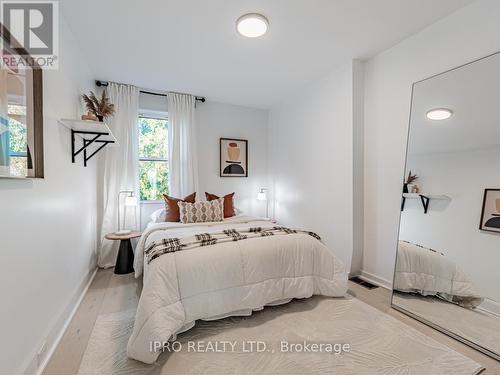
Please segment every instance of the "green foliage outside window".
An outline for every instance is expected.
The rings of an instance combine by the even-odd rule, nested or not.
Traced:
[[[9,121],[9,140],[10,162],[10,175],[22,177],[27,176],[27,145],[26,124],[25,126],[26,107],[18,105],[8,105]]]
[[[140,117],[139,120],[139,168],[140,190],[140,200],[161,200],[164,193],[168,193],[168,150],[167,146],[168,142],[167,120],[163,119]]]

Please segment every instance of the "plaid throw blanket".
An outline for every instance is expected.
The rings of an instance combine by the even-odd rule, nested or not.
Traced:
[[[164,254],[211,245],[227,242],[245,240],[245,239],[279,235],[297,234],[298,233],[307,234],[319,240],[322,240],[316,233],[308,231],[290,229],[285,227],[277,226],[272,227],[251,227],[235,229],[230,229],[212,233],[203,233],[181,238],[167,238],[153,242],[146,248],[145,253],[148,264],[155,259]]]

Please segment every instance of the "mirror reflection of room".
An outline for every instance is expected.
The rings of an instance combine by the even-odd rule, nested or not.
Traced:
[[[500,122],[495,110],[500,102],[500,55],[496,54],[415,84],[413,94],[408,149],[402,197],[400,231],[394,285],[393,305],[431,324],[471,342],[490,352],[500,355],[500,275],[498,268],[500,257]]]
[[[29,115],[30,111],[31,103],[29,102],[32,71],[28,68],[21,66],[14,66],[4,65],[0,71],[0,176],[11,177],[23,177],[32,176],[32,161],[30,151],[34,149],[33,143],[32,120]]]

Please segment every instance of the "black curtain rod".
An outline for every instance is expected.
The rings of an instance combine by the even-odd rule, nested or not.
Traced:
[[[144,94],[160,96],[166,97],[166,94],[159,93],[142,90],[140,90],[140,93],[144,93]],[[95,82],[96,86],[101,87],[106,87],[110,84],[108,82],[104,81],[96,80]],[[201,101],[203,103],[206,101],[205,97],[200,97],[196,96],[195,98],[197,101]]]

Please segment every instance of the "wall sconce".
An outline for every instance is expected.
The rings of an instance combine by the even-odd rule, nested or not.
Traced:
[[[121,209],[120,199],[121,195],[125,194],[127,195],[125,198],[124,204],[125,208],[128,207],[134,207],[134,209],[136,209],[137,203],[136,197],[134,195],[134,191],[126,190],[122,191],[120,191],[118,195],[118,230],[114,233],[117,235],[126,235],[131,233],[131,230],[129,230],[125,229],[121,230],[121,212],[120,207]],[[124,216],[124,220],[125,222],[125,218]]]
[[[265,188],[261,188],[257,196],[257,200],[266,202],[266,218],[270,217],[269,216],[268,208],[269,208],[268,200],[267,195],[267,189]]]

